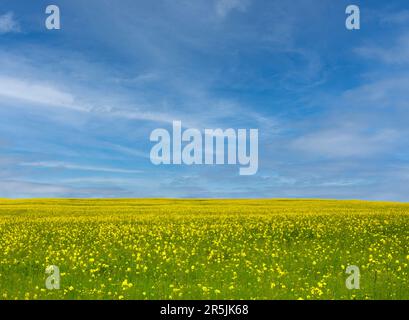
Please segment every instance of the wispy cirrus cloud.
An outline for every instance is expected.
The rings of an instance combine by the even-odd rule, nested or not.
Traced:
[[[105,105],[103,103],[99,104],[96,100],[91,104],[84,101],[87,97],[81,97],[66,90],[59,88],[52,84],[34,80],[24,80],[19,78],[4,76],[0,76],[0,96],[11,99],[23,101],[31,105],[39,105],[69,109],[76,111],[105,116],[112,116],[127,119],[171,123],[175,116],[161,112],[141,110],[134,107],[124,108]]]
[[[391,146],[399,135],[395,130],[382,130],[379,132],[369,134],[355,130],[351,132],[349,128],[345,127],[341,127],[336,129],[321,130],[298,138],[294,141],[292,146],[302,151],[323,156],[336,158],[361,157],[366,157],[383,152]]]
[[[131,196],[131,193],[119,187],[107,186],[81,187],[73,187],[57,183],[47,183],[23,180],[16,180],[0,180],[0,193],[2,197],[13,198],[31,198],[39,197],[44,198],[46,197],[51,198],[60,197],[91,198],[116,197],[120,196],[127,197]]]
[[[30,181],[10,180],[0,180],[0,194],[4,197],[42,197],[46,195],[50,197],[61,196],[65,195],[73,191],[64,186],[47,183],[42,183]],[[14,192],[19,189],[18,193]]]
[[[13,12],[9,12],[2,15],[0,15],[0,34],[12,33],[16,33],[21,31],[21,29],[20,25],[16,19],[15,20],[14,14]]]
[[[405,64],[409,63],[409,32],[400,36],[394,42],[394,43],[388,46],[376,46],[372,45],[362,46],[356,49],[356,52],[363,57],[372,59],[380,61],[384,63],[393,64]]]
[[[138,174],[142,172],[141,170],[134,170],[118,168],[114,168],[94,166],[81,165],[63,162],[57,161],[41,161],[37,162],[26,162],[20,163],[21,166],[41,168],[67,169],[70,170],[90,171],[116,173],[133,174]]]
[[[236,10],[241,12],[245,12],[251,1],[247,0],[218,0],[216,3],[216,13],[221,17],[226,17],[231,11]]]
[[[201,105],[188,113],[181,110],[169,110],[169,108],[162,110],[156,105],[151,104],[141,105],[130,102],[124,104],[120,98],[106,94],[101,100],[100,92],[93,92],[91,89],[86,92],[74,92],[67,88],[62,88],[51,83],[51,81],[46,82],[35,79],[25,79],[17,77],[6,76],[0,74],[0,97],[21,101],[32,108],[33,105],[65,109],[89,114],[91,116],[100,116],[108,118],[115,118],[124,120],[139,121],[145,121],[154,123],[171,124],[176,120],[181,120],[184,127],[191,127],[204,128],[221,125],[227,117],[241,118],[241,122],[250,119],[256,122],[258,127],[268,125],[270,126],[275,123],[274,119],[267,117],[260,113],[252,111],[246,113],[244,107],[234,101],[220,99],[216,99],[207,96],[203,93],[192,101],[191,104]]]
[[[390,12],[386,14],[383,13],[380,18],[380,20],[382,23],[391,24],[397,24],[399,25],[409,23],[409,10],[401,10],[403,11],[395,12]]]
[[[0,76],[0,96],[8,98],[22,100],[36,104],[40,104],[65,107],[82,110],[82,108],[75,107],[73,95],[63,91],[49,84],[38,82],[34,82],[10,77]]]

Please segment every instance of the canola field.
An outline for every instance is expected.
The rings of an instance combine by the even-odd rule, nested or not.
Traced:
[[[97,200],[55,199],[11,200],[0,199],[0,299],[409,299],[409,204],[378,202],[314,200],[217,200],[111,199]],[[360,268],[360,289],[350,290],[346,287],[346,269],[350,264]],[[60,289],[48,290],[45,284],[48,275],[45,271],[49,265],[59,266]]]

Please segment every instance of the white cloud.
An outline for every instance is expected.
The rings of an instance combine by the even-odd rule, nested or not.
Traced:
[[[110,144],[109,145],[113,150],[117,151],[136,157],[140,157],[148,159],[150,159],[150,156],[148,152],[145,152],[131,148],[125,147],[120,145]]]
[[[384,14],[380,17],[380,21],[383,23],[394,24],[404,24],[409,22],[409,10],[403,10],[401,11],[392,13]]]
[[[173,120],[178,118],[177,116],[160,112],[150,112],[136,109],[138,108],[128,109],[97,105],[92,105],[84,102],[73,94],[69,92],[65,91],[46,83],[23,80],[16,78],[0,76],[0,95],[7,98],[21,100],[34,104],[71,109],[75,111],[94,113],[100,115],[108,115],[126,119],[150,121],[168,123],[172,123]]]
[[[40,104],[58,106],[72,108],[76,108],[74,104],[74,97],[70,94],[60,90],[48,84],[36,83],[31,82],[9,77],[0,77],[0,96],[2,96],[14,99],[22,100],[33,103]]]
[[[2,15],[0,15],[0,34],[20,32],[21,30],[19,23],[15,20],[14,15],[11,11],[7,13]]]
[[[338,128],[319,131],[300,137],[293,142],[292,146],[296,149],[309,153],[317,154],[328,157],[342,158],[349,157],[361,157],[370,156],[384,151],[389,146],[399,137],[398,133],[393,130],[383,130],[371,135],[358,132],[351,132],[346,129],[348,128]]]
[[[160,76],[156,73],[152,72],[148,72],[146,73],[142,73],[130,78],[113,78],[112,81],[118,84],[133,85],[141,85],[149,83],[154,82],[160,79]]]
[[[407,111],[409,103],[409,94],[408,90],[409,86],[409,77],[400,75],[395,73],[393,77],[381,77],[374,81],[352,89],[345,92],[341,97],[339,106],[349,106],[352,111],[364,110],[364,108],[369,108],[373,110],[383,108],[388,108],[391,110],[396,110],[400,108]]]
[[[345,179],[341,179],[343,180],[328,181],[318,184],[318,186],[327,187],[348,187],[355,186],[364,185],[368,183],[366,180],[362,179],[349,179],[351,180]]]
[[[400,64],[409,63],[409,32],[399,37],[396,42],[392,45],[376,46],[367,46],[361,47],[356,49],[356,52],[363,57],[381,61],[385,63],[392,64]]]
[[[119,173],[126,173],[131,174],[140,173],[143,171],[137,170],[132,170],[116,168],[112,168],[93,166],[87,166],[68,163],[55,161],[41,161],[39,162],[28,162],[20,163],[21,166],[25,166],[43,168],[67,169],[71,170],[92,171],[102,172]]]
[[[0,197],[9,198],[43,198],[50,197],[54,198],[58,197],[83,198],[83,197],[90,198],[100,198],[120,196],[123,197],[129,197],[132,195],[125,190],[114,186],[108,187],[103,186],[95,187],[71,187],[60,184],[17,180],[11,179],[13,180],[0,180]]]
[[[249,0],[218,0],[216,3],[216,10],[217,14],[221,17],[225,17],[226,16],[233,10],[237,10],[243,12],[246,10],[249,4]]]
[[[73,93],[67,90],[60,89],[49,82],[44,82],[36,80],[27,80],[15,77],[5,76],[0,75],[0,98],[1,96],[11,99],[20,100],[29,103],[29,108],[33,105],[39,105],[49,107],[57,107],[99,116],[113,117],[130,120],[136,120],[154,122],[169,124],[176,120],[181,120],[184,127],[206,128],[217,127],[221,124],[226,117],[234,117],[238,120],[247,121],[250,119],[256,122],[260,126],[275,126],[275,122],[272,118],[264,116],[256,112],[249,112],[237,103],[220,100],[213,100],[207,97],[203,97],[197,110],[191,111],[190,113],[165,110],[155,110],[155,106],[149,105],[126,105],[120,103],[120,98],[104,95],[102,100],[98,97],[99,93],[91,92],[85,92]],[[192,100],[191,105],[199,103],[197,100]]]
[[[13,198],[18,197],[40,197],[46,196],[50,197],[57,196],[61,196],[72,191],[67,188],[63,186],[50,184],[46,183],[42,183],[26,181],[6,180],[0,180],[0,193],[1,197],[9,197]],[[18,190],[18,192],[15,191]]]

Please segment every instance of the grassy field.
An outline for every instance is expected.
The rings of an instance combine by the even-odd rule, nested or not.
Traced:
[[[5,299],[409,299],[409,204],[351,201],[282,200],[81,200],[0,200],[0,298]],[[49,290],[45,288],[46,268],[49,264],[58,266],[61,274],[60,290]],[[360,290],[348,290],[344,283],[348,276],[344,271],[349,264],[359,266],[361,273]]]

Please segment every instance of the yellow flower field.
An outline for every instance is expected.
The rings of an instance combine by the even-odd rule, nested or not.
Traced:
[[[409,204],[378,202],[314,200],[179,200],[118,199],[92,200],[64,199],[4,200],[0,201],[0,299],[409,299]],[[360,268],[360,289],[350,290],[344,285],[347,278],[346,267],[354,264]],[[49,265],[58,266],[61,278],[60,289],[48,290],[45,284],[48,275],[45,271]]]

